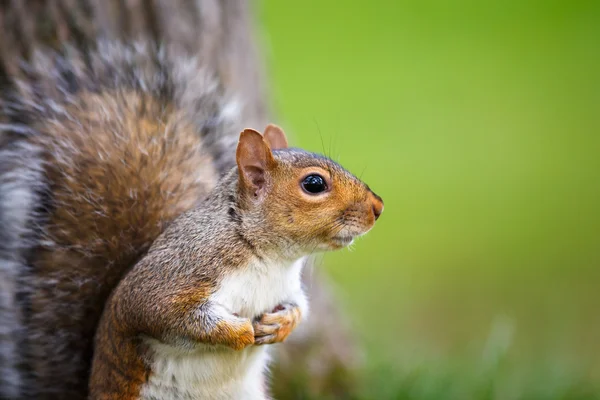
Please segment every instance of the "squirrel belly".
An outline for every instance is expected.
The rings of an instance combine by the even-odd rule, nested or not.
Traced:
[[[267,398],[264,376],[269,362],[269,346],[250,346],[238,351],[222,346],[217,347],[198,343],[191,343],[187,346],[166,344],[153,339],[145,339],[149,349],[151,370],[148,380],[141,389],[141,400],[166,399],[235,399],[262,400]],[[304,318],[308,311],[307,301],[300,285],[300,274],[307,259],[301,258],[295,262],[282,265],[266,265],[262,260],[255,260],[243,269],[225,277],[211,297],[211,301],[220,304],[240,316],[252,319],[273,309],[278,305],[291,300],[298,304]]]
[[[197,349],[183,352],[180,348],[159,343],[150,343],[154,355],[152,361],[152,375],[146,384],[142,387],[139,400],[155,400],[159,399],[168,400],[193,399],[220,400],[236,400],[240,399],[257,400],[264,400],[268,399],[264,375],[269,361],[268,349],[264,347],[253,347],[238,351],[227,349],[215,349],[208,346],[198,345]]]

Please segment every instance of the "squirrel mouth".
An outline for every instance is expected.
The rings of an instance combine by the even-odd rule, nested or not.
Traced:
[[[337,245],[341,247],[344,247],[349,245],[353,242],[354,238],[354,236],[346,235],[340,235],[332,237],[332,241]]]

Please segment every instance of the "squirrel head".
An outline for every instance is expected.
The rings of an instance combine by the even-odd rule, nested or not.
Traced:
[[[236,153],[238,172],[238,191],[241,210],[250,222],[264,227],[270,236],[279,240],[269,242],[276,246],[283,246],[295,253],[310,253],[314,251],[339,249],[351,244],[353,239],[368,232],[380,216],[384,207],[382,199],[371,190],[368,186],[335,162],[323,156],[298,149],[288,148],[286,136],[282,129],[274,125],[268,125],[263,135],[253,129],[246,129],[241,133]]]

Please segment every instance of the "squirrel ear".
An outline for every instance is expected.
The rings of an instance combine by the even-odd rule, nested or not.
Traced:
[[[236,159],[239,172],[240,182],[244,188],[251,192],[253,196],[257,197],[264,188],[266,183],[268,170],[272,167],[275,162],[270,149],[260,133],[252,129],[245,129],[240,135],[236,153]]]
[[[265,128],[264,137],[266,141],[269,145],[272,150],[283,149],[287,148],[288,144],[286,136],[283,130],[279,126],[272,124],[270,124]]]

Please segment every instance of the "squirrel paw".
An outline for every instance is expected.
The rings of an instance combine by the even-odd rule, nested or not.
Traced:
[[[258,319],[253,322],[254,332],[254,340],[256,345],[277,343],[285,340],[293,330],[301,318],[301,312],[299,307],[295,304],[286,303],[277,306],[272,313],[265,313]]]
[[[248,319],[238,318],[235,322],[228,321],[227,323],[220,323],[223,325],[218,327],[219,330],[223,332],[223,336],[227,336],[220,341],[227,344],[227,346],[235,350],[241,350],[255,343],[255,335],[252,322]]]

